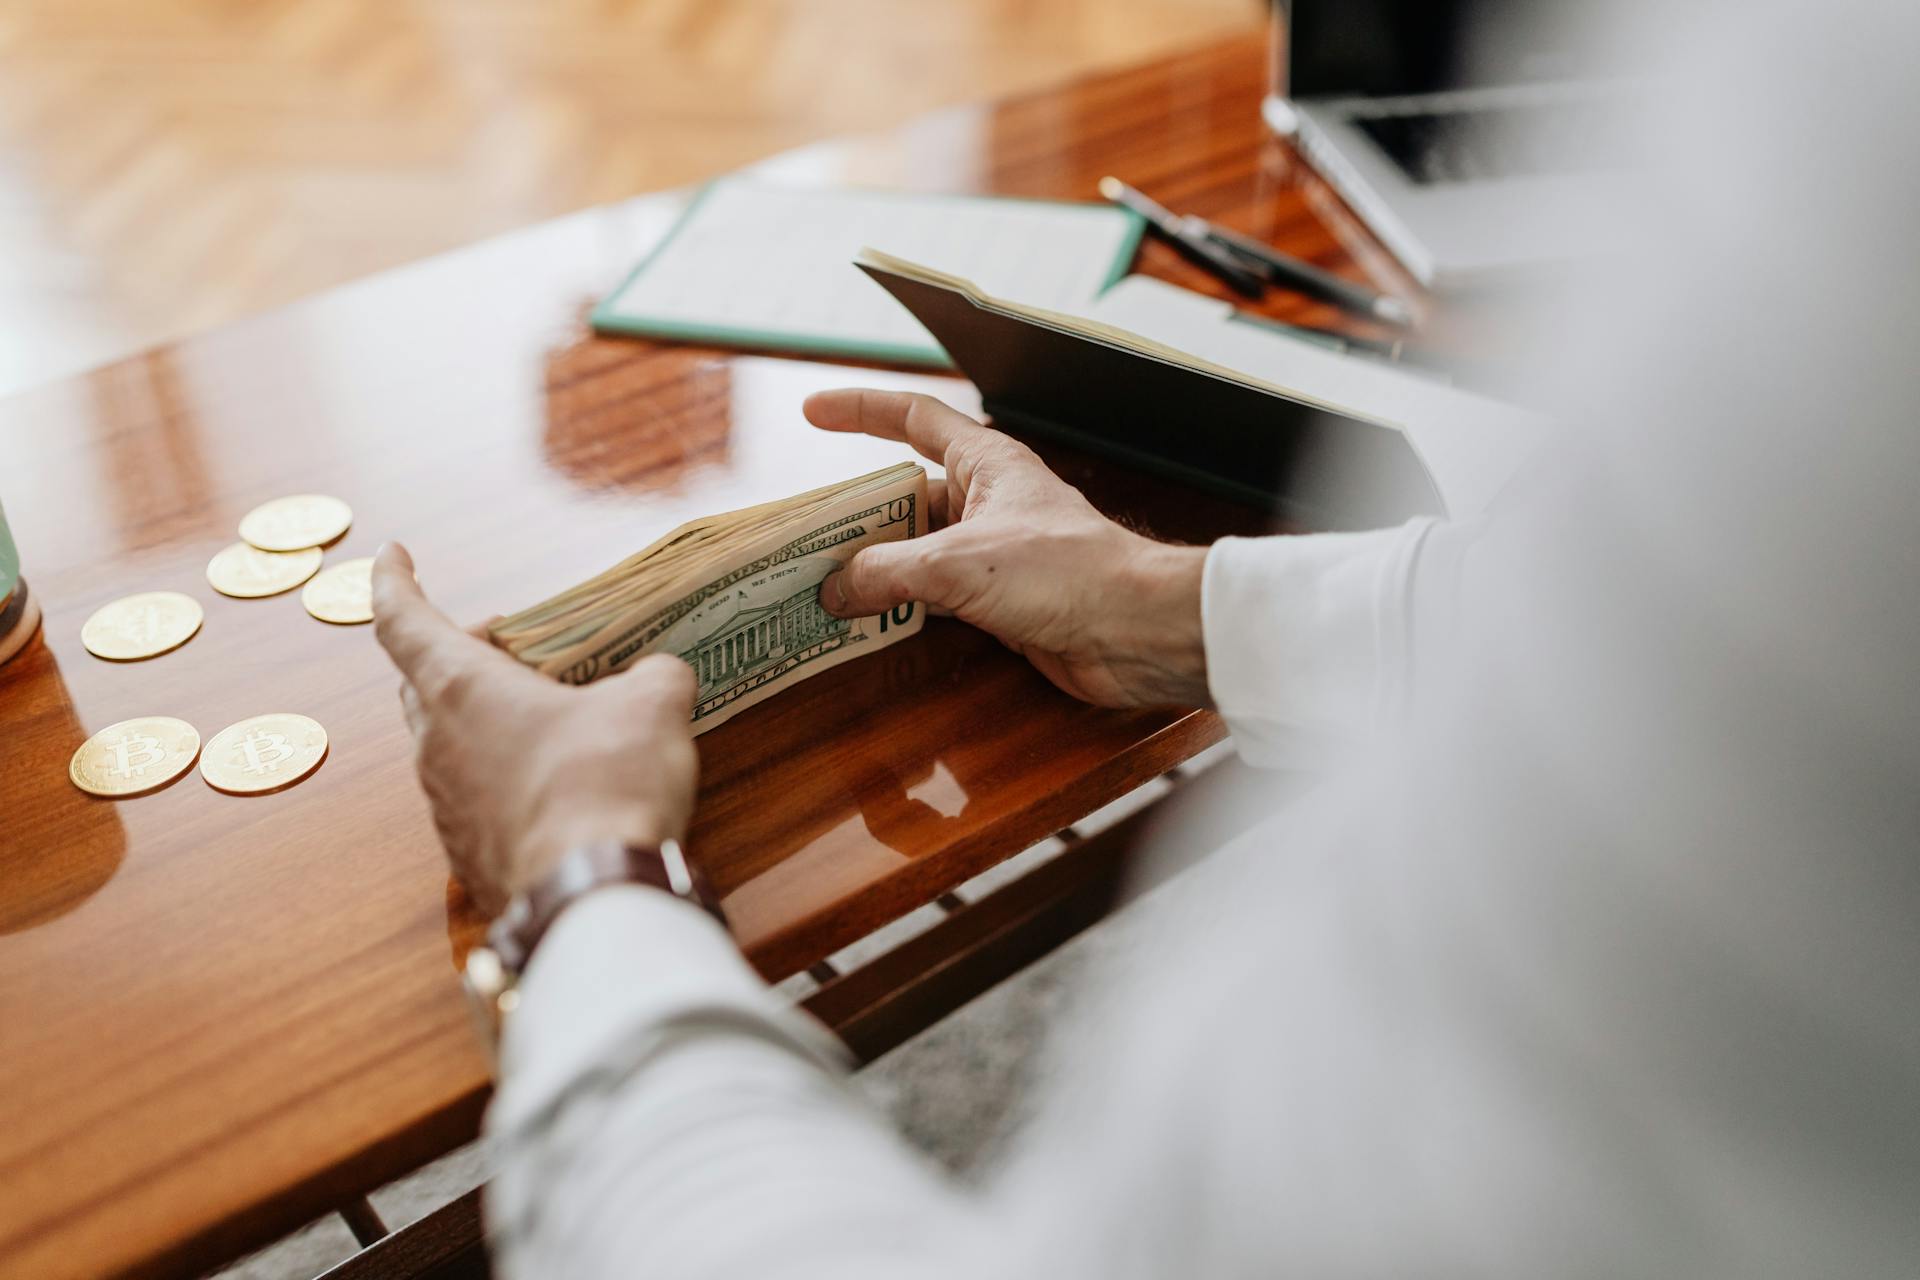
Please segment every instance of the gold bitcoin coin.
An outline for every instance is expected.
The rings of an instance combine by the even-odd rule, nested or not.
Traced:
[[[222,594],[240,598],[256,598],[274,595],[290,590],[311,578],[321,565],[324,554],[316,547],[293,552],[267,552],[243,541],[228,546],[210,560],[206,571],[209,584]]]
[[[346,503],[326,495],[304,494],[271,500],[253,509],[241,520],[238,531],[242,539],[263,551],[288,552],[322,546],[343,534],[351,524],[352,512]]]
[[[320,620],[336,624],[353,624],[369,622],[373,619],[371,600],[371,578],[372,558],[365,557],[346,561],[323,570],[308,583],[302,594],[302,603],[310,614]]]
[[[291,713],[272,713],[241,720],[209,738],[201,755],[200,770],[208,784],[221,791],[246,794],[273,790],[296,783],[316,769],[328,751],[328,736],[320,724],[305,716]]]
[[[85,649],[99,657],[120,662],[153,657],[181,646],[199,630],[204,617],[201,605],[191,597],[177,592],[147,592],[124,597],[99,608],[83,626],[81,636]]]
[[[140,717],[115,723],[97,732],[73,754],[69,768],[70,779],[80,790],[103,797],[125,797],[144,793],[165,785],[191,768],[201,745],[198,732],[190,723],[170,717]]]

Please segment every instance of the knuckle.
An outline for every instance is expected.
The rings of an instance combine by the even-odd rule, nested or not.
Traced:
[[[905,408],[902,417],[903,425],[910,435],[922,429],[933,429],[942,416],[966,417],[935,396],[922,392],[902,393]]]
[[[914,570],[902,584],[913,595],[935,599],[947,594],[962,574],[968,555],[965,548],[950,539],[929,539],[914,558]]]
[[[1014,438],[995,432],[990,432],[969,443],[973,445],[968,461],[975,471],[990,471],[1002,474],[1040,464],[1038,457],[1029,447]]]
[[[374,598],[375,613],[373,628],[378,642],[390,652],[393,650],[399,628],[396,611],[389,605],[385,604],[377,591]]]
[[[879,558],[874,553],[875,549],[870,549],[851,558],[840,572],[839,584],[850,601],[856,592],[865,589],[875,581],[881,567],[878,562]]]
[[[876,553],[877,548],[852,561],[842,581],[847,603],[851,606],[875,606],[877,602],[891,594],[900,578],[908,571],[908,560],[904,557],[896,558]]]
[[[1045,466],[1038,455],[1026,444],[1011,437],[996,433],[991,444],[997,456],[996,460],[1006,465],[1031,466]]]

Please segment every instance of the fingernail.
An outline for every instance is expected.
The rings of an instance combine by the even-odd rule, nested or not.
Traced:
[[[826,578],[821,585],[819,597],[822,607],[831,614],[838,616],[846,609],[846,599],[841,581],[842,573],[837,571]]]

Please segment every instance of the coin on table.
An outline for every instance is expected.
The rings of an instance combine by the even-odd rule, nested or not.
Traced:
[[[210,560],[206,572],[209,583],[222,594],[242,598],[256,598],[274,595],[290,590],[311,578],[321,565],[324,553],[317,547],[291,552],[263,551],[244,541],[227,546]]]
[[[336,624],[353,624],[369,622],[373,619],[371,599],[371,580],[372,558],[364,557],[346,561],[323,570],[308,583],[302,592],[302,602],[309,613],[317,619]]]
[[[209,738],[201,755],[200,770],[205,780],[217,790],[243,794],[269,791],[296,783],[317,768],[326,754],[329,740],[323,727],[311,718],[293,713],[272,713],[241,720]]]
[[[185,644],[200,628],[204,617],[201,605],[191,597],[177,592],[145,592],[114,600],[93,613],[83,626],[81,635],[84,647],[94,655],[108,660],[127,661],[153,657]]]
[[[150,791],[168,783],[192,767],[200,747],[199,733],[191,724],[173,717],[138,717],[116,723],[97,732],[73,754],[69,768],[70,779],[79,789],[101,797],[127,797]]]
[[[326,495],[304,494],[270,500],[251,510],[240,522],[239,533],[243,540],[264,551],[288,552],[321,546],[339,537],[352,523],[352,511],[345,502]]]

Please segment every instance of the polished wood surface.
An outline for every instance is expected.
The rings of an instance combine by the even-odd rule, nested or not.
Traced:
[[[1181,772],[1175,792],[1085,837],[1068,831],[1064,850],[1007,885],[976,900],[954,904],[937,924],[854,971],[829,977],[802,1005],[837,1035],[862,1067],[901,1045],[999,983],[1010,978],[1110,913],[1127,896],[1147,891],[1186,864],[1186,858],[1164,856],[1144,860],[1136,856],[1157,832],[1203,830],[1220,842],[1245,830],[1231,815],[1246,808],[1218,802],[1249,786],[1248,767],[1229,761],[1195,778]]]
[[[355,525],[329,557],[368,554],[387,537],[410,543],[427,590],[454,616],[472,620],[545,596],[690,516],[771,498],[902,457],[900,446],[810,431],[796,411],[809,390],[852,382],[925,387],[970,408],[970,387],[957,380],[590,337],[582,313],[669,224],[684,194],[596,209],[337,292],[0,403],[0,484],[28,577],[47,608],[44,636],[0,672],[0,1275],[186,1274],[259,1244],[471,1137],[488,1089],[452,962],[476,924],[448,882],[413,773],[392,674],[368,631],[308,619],[296,597],[230,601],[206,587],[202,569],[254,503],[287,492],[330,491],[355,506]],[[700,739],[705,781],[691,847],[707,863],[749,956],[770,978],[796,971],[1175,764],[1221,735],[1210,713],[1096,711],[1069,701],[993,641],[948,620],[910,642],[815,678]],[[989,108],[946,111],[885,135],[804,149],[763,166],[786,179],[1088,198],[1105,171],[1342,271],[1383,270],[1324,189],[1260,128],[1261,43],[1251,39]],[[155,795],[117,803],[86,798],[65,780],[67,756],[94,729],[134,714],[176,714],[209,735],[238,718],[272,709],[310,713],[332,733],[331,756],[306,783],[263,798],[219,795],[192,773]],[[1167,537],[1195,540],[1259,527],[1257,516],[1140,474],[1055,449],[1048,458],[1105,507]],[[102,602],[135,589],[184,589],[206,605],[204,631],[183,649],[142,664],[107,664],[81,650],[79,624]],[[1146,246],[1138,268],[1213,289],[1161,245]],[[1328,310],[1275,294],[1266,309],[1285,318],[1337,323]]]
[[[273,0],[0,0],[0,303],[0,395],[522,225],[602,203],[690,183],[808,141],[891,125],[936,107],[992,99],[1214,40],[1262,21],[1262,0],[916,0],[908,10],[892,0]]]

